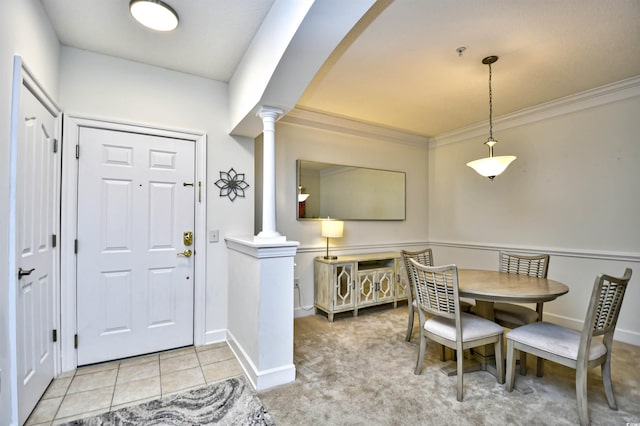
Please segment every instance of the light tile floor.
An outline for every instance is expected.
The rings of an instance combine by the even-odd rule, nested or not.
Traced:
[[[63,373],[52,382],[27,421],[26,426],[41,425],[55,425],[141,403],[243,374],[242,368],[225,342],[199,347],[190,347],[82,367],[72,372]]]

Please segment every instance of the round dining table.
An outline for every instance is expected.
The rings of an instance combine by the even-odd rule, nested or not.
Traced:
[[[563,283],[545,278],[539,278],[526,275],[496,271],[472,269],[458,269],[458,280],[459,296],[475,300],[474,314],[494,321],[494,302],[527,303],[536,304],[551,301],[567,293],[570,289]],[[495,366],[494,349],[493,344],[474,348],[474,357],[481,363],[475,367],[470,366],[469,371],[478,369],[494,371]],[[442,370],[448,375],[455,374],[449,367]]]
[[[476,300],[476,314],[493,321],[493,302],[527,303],[541,303],[550,301],[569,292],[569,288],[565,284],[545,278],[540,278],[519,274],[485,270],[469,269],[458,269],[459,296]]]

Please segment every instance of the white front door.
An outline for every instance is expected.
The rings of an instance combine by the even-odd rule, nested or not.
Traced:
[[[90,127],[81,127],[79,133],[77,260],[77,310],[78,366],[193,344],[194,270],[194,244],[187,241],[184,234],[194,232],[195,176],[195,141]]]
[[[54,151],[55,115],[46,108],[23,82],[20,89],[20,105],[18,121],[18,150],[16,176],[16,225],[17,301],[16,306],[17,324],[18,409],[19,423],[23,424],[53,378],[54,372],[54,345],[52,336],[55,325],[56,273],[56,249],[52,244],[58,229],[57,214],[59,203],[56,187],[59,167],[58,156]]]

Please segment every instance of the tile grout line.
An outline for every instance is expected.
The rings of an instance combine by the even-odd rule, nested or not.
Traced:
[[[109,403],[109,408],[108,412],[110,412],[112,411],[114,396],[115,398],[115,393],[116,385],[118,381],[119,373],[120,375],[121,362],[118,362],[118,365],[115,380],[113,386],[113,390],[111,396],[110,405]]]
[[[71,383],[72,383],[76,376],[77,371],[77,367],[74,371],[72,376],[70,377],[71,379],[67,387],[66,388],[59,405],[50,423],[51,424],[58,419],[58,415],[63,404],[68,394],[69,388],[71,387]]]
[[[62,399],[60,400],[60,404],[53,415],[53,417],[49,423],[51,426],[57,419],[58,421],[58,415],[66,397],[69,392],[69,388],[71,387],[71,383],[73,383],[73,379],[75,379],[77,370],[79,369],[76,368],[73,372],[73,374],[69,383],[64,391],[64,395],[62,395]],[[53,383],[53,380],[49,385],[50,387]],[[40,401],[38,401],[39,405]]]
[[[160,394],[160,398],[163,398],[164,396],[163,388],[162,383],[162,364],[160,354],[158,354],[158,370],[159,378]]]
[[[200,359],[200,355],[198,351],[196,351],[196,357],[198,361],[198,364],[200,368],[200,371],[202,375],[204,381],[204,385],[205,387],[209,385],[208,384],[206,376],[203,369],[201,360]]]

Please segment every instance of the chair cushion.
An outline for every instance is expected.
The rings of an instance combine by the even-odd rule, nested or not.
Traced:
[[[526,307],[514,304],[496,302],[494,305],[494,309],[495,321],[504,322],[517,325],[523,325],[532,323],[537,321],[538,315],[536,311]]]
[[[580,332],[554,324],[545,322],[537,322],[513,329],[506,334],[506,338],[565,358],[577,360],[578,351],[580,340]],[[601,342],[596,340],[592,340],[589,356],[589,361],[598,358],[606,353],[606,346]]]
[[[501,334],[504,332],[504,328],[493,322],[480,317],[465,313],[461,313],[461,326],[463,330],[463,342]],[[425,321],[424,328],[427,331],[452,341],[456,341],[456,335],[455,320],[453,319],[436,316]]]

